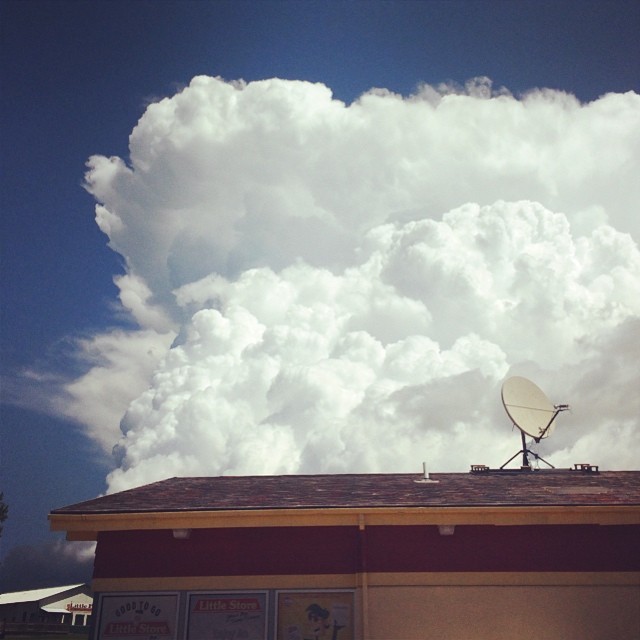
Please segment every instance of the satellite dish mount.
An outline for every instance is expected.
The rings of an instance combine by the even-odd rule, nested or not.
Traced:
[[[570,408],[568,404],[553,405],[544,393],[532,382],[525,378],[516,376],[508,379],[502,385],[502,401],[506,412],[512,422],[520,431],[522,446],[521,450],[516,453],[499,468],[502,469],[522,453],[522,469],[530,469],[529,455],[551,467],[555,467],[529,448],[526,442],[526,436],[530,436],[537,443],[550,435],[555,425],[555,420],[559,413]]]

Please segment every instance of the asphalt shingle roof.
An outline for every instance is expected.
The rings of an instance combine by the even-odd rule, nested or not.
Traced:
[[[541,470],[505,472],[488,471],[477,473],[433,473],[430,478],[438,482],[420,482],[420,474],[371,474],[192,477],[172,478],[54,510],[53,515],[201,511],[331,508],[508,506],[640,505],[640,471],[613,471],[596,473],[577,470]]]

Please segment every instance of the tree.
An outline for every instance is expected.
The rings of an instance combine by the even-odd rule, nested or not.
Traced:
[[[3,494],[4,493],[0,492],[0,535],[1,537],[3,527],[2,524],[8,517],[8,506],[4,502],[3,498]]]

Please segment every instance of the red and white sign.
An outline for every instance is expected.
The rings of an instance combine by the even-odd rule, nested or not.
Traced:
[[[100,606],[98,640],[125,640],[129,639],[144,640],[175,640],[176,636],[178,604],[177,594],[136,593],[134,594],[103,594],[100,600]]]
[[[205,638],[209,640],[264,640],[266,632],[267,595],[263,591],[253,593],[194,593],[190,595],[188,612],[187,635],[188,640],[201,640]]]
[[[70,612],[91,613],[92,611],[92,604],[82,603],[69,602],[66,606],[66,610]]]

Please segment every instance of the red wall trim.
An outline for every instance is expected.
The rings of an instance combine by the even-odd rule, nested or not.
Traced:
[[[107,532],[99,533],[94,569],[94,577],[130,577],[240,575],[319,574],[352,573],[357,572],[358,552],[358,529],[348,527],[309,527],[271,528],[260,529],[235,528],[229,529],[194,529],[188,540],[174,540],[171,530]]]
[[[453,536],[440,536],[436,526],[370,526],[361,532],[355,527],[272,527],[261,529],[194,529],[187,540],[174,540],[171,530],[104,532],[99,533],[94,569],[94,578],[111,578],[234,575],[270,575],[341,574],[358,572],[365,564],[368,572],[533,571],[640,571],[640,526],[565,525],[559,526],[457,526]]]
[[[453,536],[440,536],[437,527],[408,526],[404,527],[385,526],[366,528],[369,553],[368,568],[370,572],[458,571],[640,571],[640,551],[637,542],[640,538],[640,526],[565,525],[561,526],[457,526]]]

